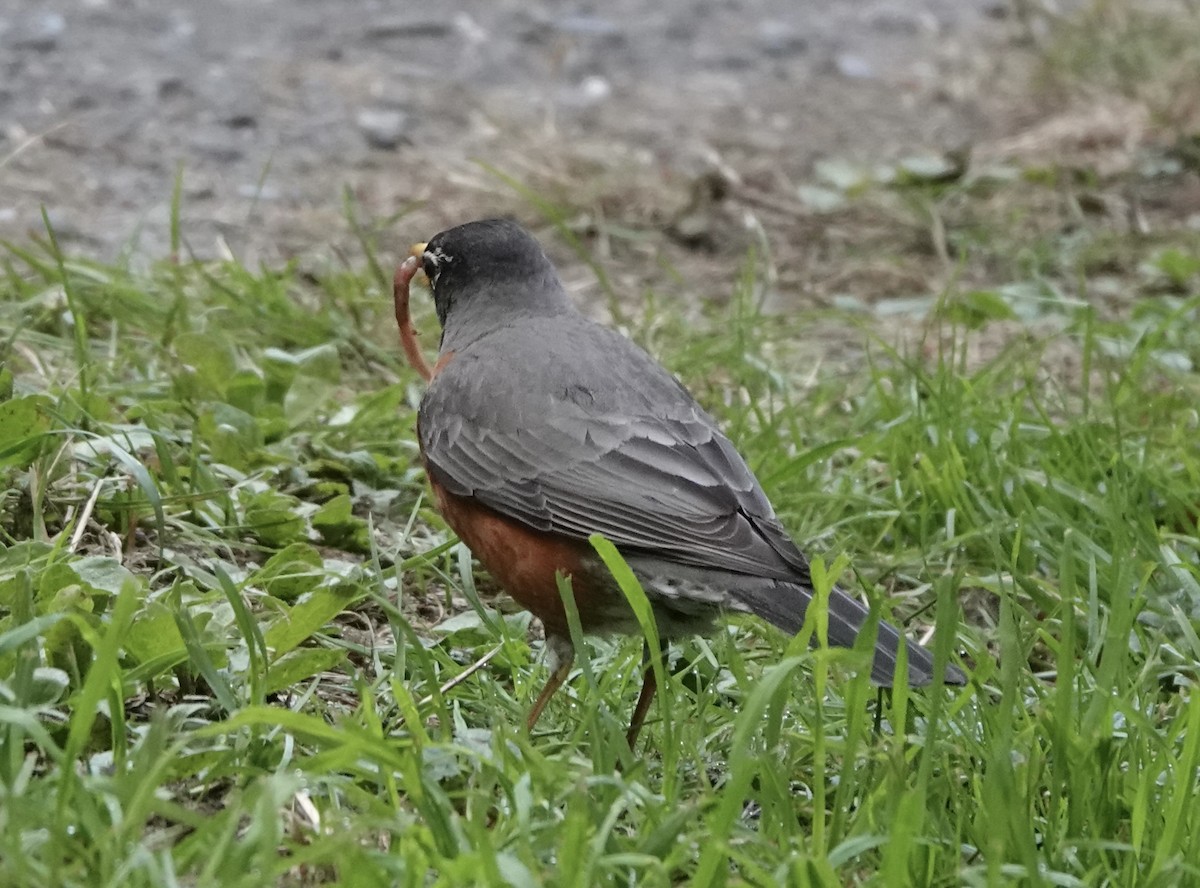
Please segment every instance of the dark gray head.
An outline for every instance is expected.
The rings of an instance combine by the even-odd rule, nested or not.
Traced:
[[[487,219],[464,224],[439,233],[427,243],[421,257],[422,267],[429,280],[438,317],[444,329],[451,325],[482,322],[485,318],[492,323],[500,322],[505,316],[560,311],[570,307],[555,270],[536,239],[516,223],[505,219]]]

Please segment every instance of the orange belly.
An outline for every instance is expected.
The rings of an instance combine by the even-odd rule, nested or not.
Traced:
[[[570,577],[583,631],[604,632],[607,628],[604,616],[612,594],[608,584],[589,579],[594,574],[584,563],[591,551],[587,544],[537,531],[501,515],[469,498],[451,494],[431,479],[431,485],[441,513],[449,525],[505,591],[541,621],[549,634],[568,636],[569,630],[556,574]]]

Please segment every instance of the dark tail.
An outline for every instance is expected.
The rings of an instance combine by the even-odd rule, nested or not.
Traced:
[[[790,634],[798,632],[803,625],[807,608],[813,597],[812,590],[796,584],[777,581],[764,581],[739,588],[732,594],[750,611]],[[932,651],[904,638],[897,628],[880,620],[877,634],[871,676],[873,683],[886,687],[894,685],[897,656],[901,643],[907,645],[909,685],[924,686],[934,682],[934,665]],[[835,587],[829,598],[828,642],[831,646],[852,647],[870,612],[860,603]],[[967,676],[952,664],[947,664],[943,678],[944,684],[965,685]]]

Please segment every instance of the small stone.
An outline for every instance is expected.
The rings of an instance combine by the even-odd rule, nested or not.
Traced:
[[[454,16],[453,21],[454,29],[463,40],[469,44],[481,45],[489,41],[489,32],[476,22],[474,18],[467,13],[461,12]]]
[[[221,122],[230,129],[240,130],[245,129],[255,129],[257,126],[257,117],[252,113],[244,111],[237,111],[226,116]]]
[[[253,199],[261,201],[275,201],[280,199],[281,193],[279,189],[259,182],[249,182],[238,185],[237,192],[240,197]]]
[[[386,109],[369,109],[361,109],[357,117],[357,124],[371,148],[382,150],[393,150],[406,140],[406,132],[408,128],[408,116],[401,111]]]
[[[846,206],[847,201],[843,192],[818,185],[800,185],[797,190],[797,195],[806,208],[817,214],[829,213],[841,209]]]
[[[157,95],[160,100],[167,100],[179,97],[186,97],[191,95],[192,91],[186,79],[180,76],[173,75],[161,79],[157,85]]]
[[[941,155],[916,155],[903,158],[898,162],[897,167],[903,181],[910,184],[946,183],[961,178],[966,169],[967,159],[948,153]]]
[[[72,216],[65,211],[57,208],[45,208],[45,218],[40,211],[27,216],[28,223],[27,230],[32,233],[36,232],[42,234],[46,233],[48,221],[50,229],[54,231],[55,235],[61,237],[74,237],[78,232],[78,228],[71,222]]]
[[[773,57],[785,57],[799,54],[804,52],[808,45],[806,38],[796,29],[788,24],[777,20],[767,20],[760,23],[757,29],[756,38],[757,45],[766,54]]]
[[[860,56],[847,53],[841,53],[836,56],[834,63],[835,68],[840,75],[849,79],[874,79],[876,75],[875,69],[869,61]]]
[[[603,77],[598,75],[594,75],[585,78],[580,85],[580,91],[588,100],[597,101],[607,98],[612,94],[612,87],[609,81]]]
[[[232,140],[223,133],[213,132],[209,129],[201,129],[194,134],[190,141],[193,150],[206,157],[220,163],[231,163],[241,159],[243,155],[243,149],[237,144],[237,140]]]
[[[53,51],[57,47],[59,39],[66,30],[66,22],[64,16],[56,12],[43,12],[31,17],[23,27],[19,27],[13,39],[13,45],[19,48],[43,52]]]
[[[843,158],[826,158],[817,161],[814,165],[814,176],[826,186],[845,193],[861,187],[870,181],[870,176],[862,167]]]
[[[595,106],[607,100],[612,95],[612,84],[605,78],[598,75],[593,75],[585,78],[577,85],[561,93],[561,99],[564,105],[580,108],[586,108]]]

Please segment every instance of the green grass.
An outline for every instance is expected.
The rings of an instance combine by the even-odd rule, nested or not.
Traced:
[[[762,271],[752,259],[731,303],[698,328],[669,313],[633,318],[635,335],[681,374],[742,446],[788,524],[814,555],[822,589],[839,575],[915,628],[940,625],[939,654],[962,653],[973,682],[967,688],[879,695],[847,666],[851,659],[741,619],[671,649],[668,682],[633,758],[622,737],[641,680],[641,640],[590,640],[569,687],[554,700],[532,738],[520,726],[546,672],[527,640],[528,618],[501,604],[427,505],[412,426],[421,385],[401,363],[379,264],[315,275],[182,260],[135,271],[61,255],[53,244],[8,247],[0,293],[0,474],[0,884],[9,885],[940,885],[1180,885],[1200,882],[1200,700],[1195,699],[1200,619],[1200,252],[1194,239],[1120,242],[1131,302],[1115,314],[1088,305],[1096,251],[1043,277],[995,279],[990,288],[943,293],[928,337],[906,354],[864,326],[852,357],[812,368],[813,339],[851,319],[807,312],[767,318],[753,310]],[[972,358],[975,341],[1017,318],[1028,332],[984,359]],[[1080,298],[1057,298],[1065,278]]]

